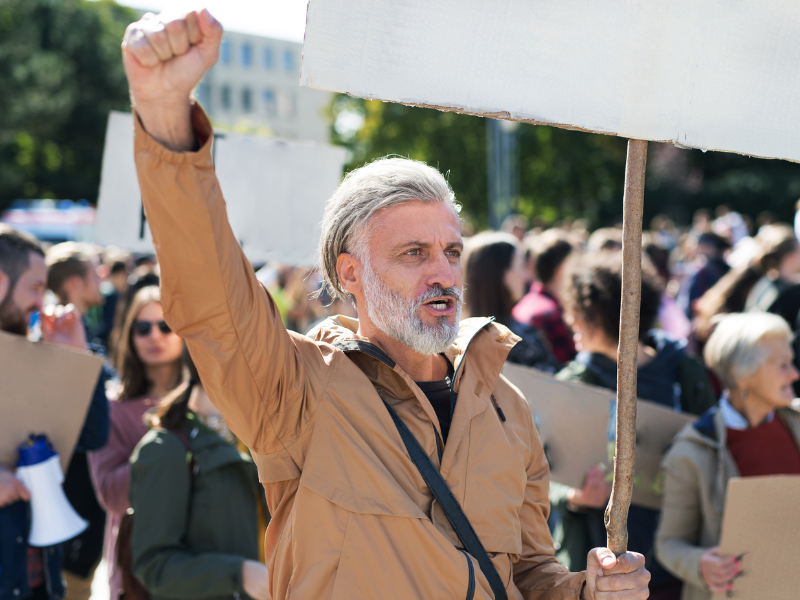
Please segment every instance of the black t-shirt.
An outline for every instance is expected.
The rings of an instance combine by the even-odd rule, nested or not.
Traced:
[[[428,399],[432,406],[438,418],[443,437],[443,443],[447,443],[446,442],[451,422],[450,405],[450,389],[453,372],[452,365],[448,362],[448,375],[445,379],[441,380],[425,382],[416,382],[418,386]]]

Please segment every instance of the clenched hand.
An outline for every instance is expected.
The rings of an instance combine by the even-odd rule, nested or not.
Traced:
[[[128,26],[122,44],[123,60],[134,107],[146,130],[161,143],[174,150],[189,150],[194,144],[194,136],[190,120],[190,97],[192,89],[199,83],[205,73],[217,60],[223,31],[221,24],[204,8],[178,16],[147,14],[139,21]]]
[[[649,595],[648,584],[651,576],[644,566],[644,558],[641,554],[629,552],[617,557],[607,548],[595,548],[589,552],[587,559],[586,584],[582,600],[646,600]]]

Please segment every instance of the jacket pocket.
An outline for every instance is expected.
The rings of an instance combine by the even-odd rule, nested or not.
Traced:
[[[428,520],[391,517],[380,515],[351,513],[348,519],[330,600],[351,600],[355,598],[402,598],[406,600],[452,599],[487,600],[491,598],[488,585],[478,585],[479,575],[475,561],[464,551],[455,547]]]

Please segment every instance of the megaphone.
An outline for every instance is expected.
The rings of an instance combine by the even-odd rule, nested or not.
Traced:
[[[88,523],[77,514],[65,496],[62,485],[64,479],[59,456],[53,449],[45,435],[31,435],[28,440],[19,447],[19,459],[17,465],[17,476],[30,491],[32,520],[28,542],[30,546],[41,547],[54,545],[71,539],[86,529]]]

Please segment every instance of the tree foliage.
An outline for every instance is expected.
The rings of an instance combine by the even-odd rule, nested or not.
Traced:
[[[350,150],[348,170],[389,153],[425,161],[446,173],[466,216],[477,227],[485,227],[488,220],[486,126],[485,119],[473,116],[360,99],[338,94],[331,105],[332,139]],[[521,124],[518,128],[518,197],[514,200],[517,212],[549,224],[561,219],[586,218],[593,227],[610,224],[621,218],[626,151],[626,139],[543,126]],[[753,217],[768,209],[783,221],[791,219],[795,202],[800,195],[800,165],[783,161],[758,159],[732,154],[679,149],[669,144],[650,143],[645,202],[645,222],[657,214],[665,213],[686,224],[695,210],[725,204]]]
[[[0,173],[0,209],[17,198],[59,198],[96,200],[98,189],[105,129],[109,110],[129,110],[128,90],[122,66],[120,44],[126,26],[136,18],[134,11],[108,0],[0,0]]]

